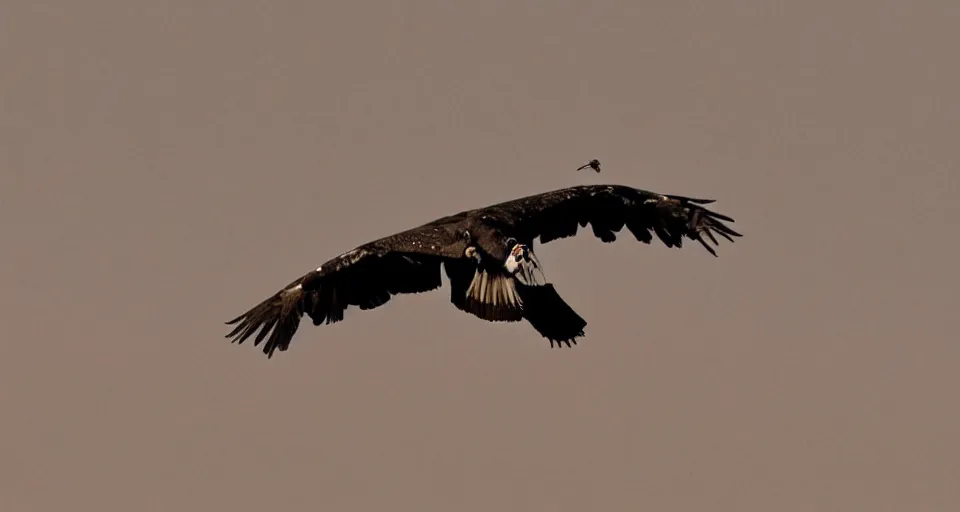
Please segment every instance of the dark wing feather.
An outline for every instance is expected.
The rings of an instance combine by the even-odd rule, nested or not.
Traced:
[[[594,235],[605,243],[614,242],[617,234],[625,225],[638,241],[650,243],[655,235],[668,247],[682,247],[683,237],[698,241],[715,257],[716,252],[703,237],[717,245],[715,233],[730,241],[742,235],[725,225],[723,221],[733,222],[733,218],[710,211],[701,205],[714,202],[709,199],[700,199],[674,195],[666,195],[619,185],[594,185],[567,188],[502,203],[489,207],[489,211],[511,226],[513,237],[531,240],[537,238],[543,243],[575,235],[580,227],[590,225]]]
[[[362,310],[369,310],[385,304],[394,295],[426,292],[441,287],[441,263],[446,257],[439,246],[435,254],[421,250],[386,249],[382,240],[361,247],[330,260],[318,269],[307,273],[241,315],[225,323],[236,326],[226,337],[237,343],[242,343],[259,330],[253,342],[256,347],[266,340],[261,350],[270,358],[275,350],[286,351],[305,313],[310,317],[314,325],[343,321],[345,310],[354,305]]]

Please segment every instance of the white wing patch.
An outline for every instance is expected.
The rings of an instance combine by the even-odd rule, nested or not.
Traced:
[[[478,269],[467,291],[467,297],[477,302],[497,306],[502,306],[508,309],[522,309],[522,301],[518,293],[512,276],[500,274],[493,274]]]
[[[475,272],[473,278],[466,291],[467,309],[479,317],[494,321],[516,321],[522,319],[523,301],[517,288],[519,282],[529,286],[540,286],[547,283],[536,255],[526,245],[516,244],[503,265],[504,271],[495,270],[491,272],[478,268]],[[466,247],[465,256],[476,259],[479,264],[482,259],[479,252],[473,247]]]
[[[516,244],[511,250],[503,267],[511,274],[515,276],[522,283],[529,286],[542,286],[548,283],[542,269],[542,267],[536,255],[529,247],[524,244]]]

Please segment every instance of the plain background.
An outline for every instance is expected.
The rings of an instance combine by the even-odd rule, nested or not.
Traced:
[[[0,19],[0,225],[2,229],[0,399],[0,509],[5,511],[366,510],[948,511],[960,509],[960,343],[957,336],[960,139],[960,4],[954,1],[501,1],[296,2],[92,1],[5,2]],[[590,324],[579,347],[552,351],[528,326],[488,324],[452,309],[447,290],[398,298],[376,311],[349,310],[343,324],[301,328],[290,351],[268,360],[253,345],[230,345],[224,323],[294,278],[358,244],[464,209],[582,183],[621,183],[655,191],[713,198],[746,237],[721,246],[716,260],[694,243],[678,250],[638,244],[628,235],[607,246],[587,233],[538,248],[548,276]],[[603,174],[573,171],[592,157],[602,160]]]

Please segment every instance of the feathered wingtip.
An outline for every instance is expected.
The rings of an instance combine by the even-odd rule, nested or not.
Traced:
[[[688,224],[691,232],[690,237],[696,240],[709,252],[715,257],[718,256],[714,248],[707,244],[701,235],[706,235],[715,246],[720,246],[714,234],[720,235],[731,243],[735,243],[733,237],[743,237],[740,233],[727,226],[723,221],[734,223],[734,219],[725,215],[717,213],[702,207],[698,207],[693,210],[690,221]]]
[[[232,331],[224,337],[231,338],[231,343],[241,344],[260,329],[253,342],[254,346],[258,346],[266,339],[261,349],[267,357],[271,358],[276,350],[286,351],[294,335],[297,331],[303,314],[303,291],[301,285],[292,288],[283,290],[268,298],[241,315],[224,323],[228,325],[236,325]]]
[[[713,199],[693,198],[684,196],[670,195],[669,198],[684,202],[699,204],[711,204],[717,201]]]
[[[744,236],[726,225],[723,221],[734,223],[734,218],[709,210],[701,205],[715,203],[714,199],[693,198],[675,195],[667,195],[666,197],[680,206],[690,210],[682,216],[686,221],[684,228],[684,233],[687,237],[697,241],[714,257],[718,257],[717,251],[702,237],[706,236],[715,247],[720,245],[714,234],[721,236],[730,242],[734,243],[733,237],[740,237]],[[655,229],[662,240],[668,235]],[[679,236],[673,241],[673,245],[679,246]]]
[[[517,285],[524,305],[524,317],[536,331],[549,341],[550,348],[577,345],[577,338],[585,336],[584,329],[588,323],[559,295],[554,285],[549,283],[538,286],[528,286],[521,283]]]

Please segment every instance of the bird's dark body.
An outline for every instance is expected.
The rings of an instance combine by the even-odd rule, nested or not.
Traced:
[[[533,251],[536,239],[543,243],[575,235],[580,227],[590,226],[594,235],[604,242],[612,242],[624,226],[639,242],[650,243],[655,235],[668,247],[681,247],[683,237],[698,241],[712,254],[717,255],[701,235],[716,243],[713,232],[730,240],[740,235],[721,222],[733,220],[702,207],[713,201],[666,195],[620,185],[582,185],[529,196],[457,213],[367,243],[331,259],[230,322],[238,325],[228,336],[241,343],[259,329],[254,345],[266,340],[262,350],[268,355],[287,349],[303,314],[307,314],[315,325],[340,321],[349,305],[369,310],[385,303],[395,294],[427,292],[441,287],[441,263],[450,281],[452,304],[459,309],[489,321],[526,321],[552,342],[575,343],[586,323],[559,295],[553,284],[524,282],[505,269],[517,244]],[[514,291],[486,291],[476,277],[488,272],[490,285]],[[531,269],[538,266],[525,259],[519,264]]]

